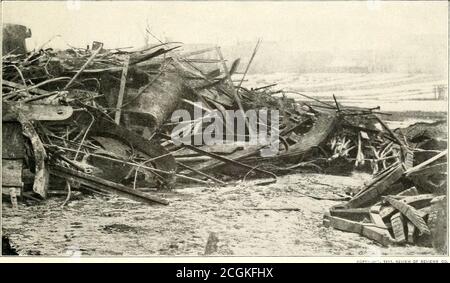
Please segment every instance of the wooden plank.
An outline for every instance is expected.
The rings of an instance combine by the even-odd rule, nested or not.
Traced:
[[[33,125],[26,115],[23,113],[21,109],[14,104],[3,102],[3,104],[9,112],[15,113],[18,121],[21,125],[23,133],[30,141],[33,149],[34,160],[35,166],[35,177],[33,185],[33,191],[38,194],[44,198],[46,198],[47,189],[49,176],[47,171],[45,162],[47,155],[41,140],[34,128]]]
[[[400,201],[393,199],[395,198],[389,197],[384,198],[395,208],[398,210],[417,227],[421,235],[422,234],[430,234],[430,231],[425,221],[418,212],[415,208],[410,205]]]
[[[426,206],[430,203],[434,196],[433,194],[419,194],[421,195],[413,196],[407,196],[400,200],[402,202],[413,206],[418,208],[422,208]],[[390,206],[388,207],[383,207],[380,211],[380,215],[385,221],[386,219],[385,218],[393,216],[392,215],[396,210],[394,207]]]
[[[418,215],[423,218],[424,218],[430,214],[431,210],[431,205],[426,207],[425,207],[417,210]]]
[[[50,173],[70,181],[82,184],[88,187],[101,190],[127,197],[136,201],[143,202],[150,204],[157,203],[167,205],[170,203],[167,200],[129,188],[123,185],[116,183],[94,176],[87,174],[83,172],[59,166],[50,166]]]
[[[245,114],[244,107],[243,109],[242,103],[237,90],[233,83],[230,72],[229,71],[222,54],[220,47],[216,47],[217,54],[218,54],[223,66],[224,71],[229,82],[229,83],[232,93],[234,100],[238,106],[241,113],[242,117],[246,117]],[[246,125],[248,129],[250,129],[247,118],[246,120],[245,118],[245,125]]]
[[[2,186],[15,187],[22,187],[23,185],[22,178],[22,174],[23,160],[21,159],[14,159],[10,160],[2,159]]]
[[[416,172],[418,172],[428,165],[441,158],[442,157],[447,155],[448,151],[449,150],[444,150],[446,151],[443,151],[429,159],[414,167],[410,168],[406,171],[405,172],[405,176],[408,176]]]
[[[410,173],[410,177],[422,176],[430,174],[434,174],[442,172],[443,173],[445,173],[447,169],[447,162],[437,164],[428,166],[417,171]]]
[[[391,218],[392,229],[393,231],[394,237],[397,243],[403,243],[406,241],[405,226],[404,219],[401,213],[395,213]]]
[[[367,190],[363,193],[353,198],[346,203],[346,207],[351,208],[355,208],[364,206],[372,204],[379,200],[379,197],[387,192],[393,183],[395,183],[402,175],[404,171],[403,166],[399,165],[395,170],[382,180],[381,180],[371,188]]]
[[[115,115],[115,121],[119,126],[120,122],[121,114],[122,110],[123,100],[125,89],[127,75],[130,59],[128,55],[125,59],[125,61],[122,73],[120,86],[117,103]]]
[[[24,140],[20,123],[14,122],[2,122],[2,159],[21,159],[25,157],[25,153]]]
[[[104,44],[100,43],[99,47],[93,52],[89,58],[84,64],[76,73],[66,85],[63,89],[64,90],[68,89],[72,84],[78,77],[86,68],[94,59],[97,54],[102,50],[103,45]]]
[[[355,221],[360,221],[365,218],[369,218],[370,216],[370,208],[357,208],[353,209],[339,208],[334,208],[334,207],[330,209],[330,215]]]
[[[28,88],[22,84],[20,84],[13,82],[5,80],[2,80],[2,85],[5,85],[10,87],[15,88],[21,91],[26,91],[40,95],[45,95],[49,94],[49,92],[38,88],[28,87]]]
[[[406,152],[404,151],[408,149],[407,148],[404,144],[402,140],[400,140],[396,134],[376,115],[374,115],[375,119],[381,124],[400,146],[400,150],[402,154]]]
[[[389,228],[387,226],[379,214],[381,207],[381,205],[375,205],[370,208],[370,218],[373,224],[374,223],[377,227],[385,229]]]
[[[399,196],[414,196],[419,194],[417,188],[413,186],[413,187],[410,188],[403,191],[396,195]]]
[[[408,243],[413,244],[414,242],[414,236],[416,228],[410,221],[407,221],[407,239]]]
[[[289,151],[283,151],[276,156],[279,158],[290,158],[294,157],[296,158],[300,155],[304,154],[323,143],[327,138],[335,129],[337,122],[337,117],[335,113],[320,113],[309,131],[301,136],[301,140],[297,143],[289,147]]]
[[[261,41],[261,39],[258,39],[258,40],[250,58],[250,59],[246,67],[243,75],[237,88],[237,93],[241,89],[242,83],[244,80],[246,76],[257,52],[259,48]]]
[[[337,217],[332,216],[329,214],[325,214],[324,217],[324,225],[327,227],[332,227],[339,230],[361,234],[362,233],[363,225],[362,223],[349,220]]]
[[[276,178],[276,175],[268,171],[263,170],[237,161],[240,158],[235,158],[225,157],[211,152],[207,152],[199,148],[193,146],[189,144],[181,144],[181,146],[187,148],[191,150],[211,157],[221,162],[219,164],[224,163],[232,164],[233,165],[242,167],[271,176]],[[195,168],[193,169],[200,170],[212,170],[218,165],[217,163],[215,164],[208,164],[208,166],[202,165],[201,168]],[[170,136],[161,133],[160,135],[167,139],[168,140],[170,140]],[[244,152],[243,154],[239,152],[239,157],[241,157],[248,154],[248,152]],[[250,152],[253,153],[254,151]],[[233,156],[234,154],[230,155]],[[203,162],[206,163],[208,162]]]
[[[375,241],[384,246],[387,246],[393,243],[392,239],[387,229],[383,229],[369,224],[363,224],[362,235],[374,241]]]
[[[412,152],[408,151],[407,150],[405,158],[404,165],[406,169],[409,169],[413,167],[414,158],[414,154]]]
[[[53,105],[29,104],[21,104],[8,102],[8,104],[13,105],[18,109],[26,116],[28,120],[49,121],[58,121],[65,120],[71,117],[73,113],[73,109],[71,106]],[[2,105],[2,121],[5,122],[17,121],[17,112],[13,111],[4,102]]]
[[[1,191],[2,194],[6,196],[11,196],[11,193],[16,194],[14,195],[19,196],[23,195],[23,188],[21,187],[16,187],[2,186]]]
[[[369,183],[364,183],[363,187],[355,194],[355,198],[371,188],[389,175],[394,171],[396,170],[396,169],[400,164],[401,163],[397,162],[393,164],[392,165],[381,172],[380,172],[371,179]]]

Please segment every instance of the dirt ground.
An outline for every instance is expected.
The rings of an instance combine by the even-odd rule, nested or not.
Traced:
[[[9,237],[11,246],[21,255],[74,256],[154,256],[163,255],[194,256],[203,255],[210,232],[214,232],[218,239],[216,252],[211,255],[236,256],[365,256],[436,255],[435,251],[430,248],[411,246],[385,248],[359,235],[326,228],[322,225],[323,214],[329,207],[339,202],[328,200],[318,200],[311,197],[339,198],[346,188],[355,188],[371,177],[365,174],[355,174],[349,177],[312,174],[296,174],[281,177],[273,184],[258,186],[263,180],[254,180],[220,188],[208,187],[181,188],[161,196],[170,200],[170,205],[146,205],[123,198],[108,196],[82,196],[69,202],[65,207],[61,208],[64,197],[52,198],[42,204],[27,206],[21,203],[19,211],[14,212],[9,203],[3,201],[3,234]]]

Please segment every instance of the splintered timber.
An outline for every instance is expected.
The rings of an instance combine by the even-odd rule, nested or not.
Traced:
[[[386,121],[394,114],[381,111],[381,107],[369,107],[362,101],[358,107],[348,105],[339,95],[317,96],[281,87],[273,81],[258,87],[247,87],[244,82],[262,41],[257,42],[246,65],[242,67],[240,58],[225,59],[219,46],[190,50],[183,43],[170,41],[147,45],[134,51],[126,49],[107,49],[102,42],[95,41],[83,48],[73,47],[62,50],[42,47],[29,51],[24,40],[32,36],[27,26],[6,23],[3,27],[2,86],[2,194],[6,196],[14,211],[21,209],[19,203],[43,204],[54,196],[65,196],[60,207],[66,207],[81,196],[92,194],[108,197],[112,194],[150,205],[170,205],[168,194],[189,186],[202,186],[207,188],[236,187],[243,181],[265,178],[259,185],[276,184],[282,176],[290,174],[351,175],[356,172],[370,175],[370,179],[358,188],[344,188],[334,196],[314,194],[314,190],[298,193],[316,200],[339,201],[328,206],[321,226],[361,235],[383,246],[401,246],[412,245],[432,247],[442,253],[447,252],[447,121],[421,122],[393,130]],[[272,277],[272,268],[228,268],[216,273],[210,270],[184,268],[177,271],[177,277],[201,278],[222,277]],[[219,253],[220,235],[210,232],[204,255]],[[232,207],[237,210],[301,211],[302,207]],[[134,230],[130,225],[106,226],[105,231]],[[436,85],[437,96],[442,99],[445,88]]]

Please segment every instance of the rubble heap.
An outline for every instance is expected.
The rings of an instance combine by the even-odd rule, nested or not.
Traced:
[[[424,246],[432,246],[444,254],[447,250],[447,215],[446,211],[447,177],[447,134],[445,121],[430,124],[424,123],[414,124],[406,129],[397,131],[398,136],[404,141],[403,149],[408,152],[404,162],[397,162],[375,175],[369,183],[355,192],[353,196],[348,202],[334,206],[324,217],[324,225],[349,232],[359,233],[383,245],[396,244],[416,244]]]
[[[397,226],[402,225],[420,233],[426,233],[423,220],[429,213],[421,210],[433,201],[437,188],[426,192],[429,183],[419,184],[420,175],[444,166],[446,153],[425,147],[415,147],[414,139],[391,131],[379,117],[386,114],[376,109],[345,107],[334,97],[332,102],[323,102],[299,93],[275,89],[276,85],[247,89],[242,84],[255,53],[256,48],[241,80],[233,81],[240,63],[239,59],[230,63],[225,60],[219,47],[186,52],[181,43],[163,43],[132,52],[121,49],[105,49],[102,43],[94,42],[91,47],[64,50],[40,49],[25,53],[11,52],[3,55],[2,98],[3,145],[2,149],[3,193],[10,195],[14,204],[17,196],[39,200],[47,197],[51,188],[55,190],[67,189],[67,202],[73,190],[88,190],[97,193],[114,193],[147,203],[169,204],[167,200],[160,198],[154,191],[169,189],[182,183],[197,183],[220,186],[240,178],[253,177],[271,178],[275,181],[277,175],[294,172],[309,171],[349,173],[355,168],[376,174],[372,183],[358,192],[344,205],[332,208],[327,220],[330,226],[369,235],[368,229],[394,230],[396,242],[406,241],[416,232],[406,231],[403,239]],[[261,154],[264,150],[273,145],[254,145],[249,142],[250,128],[246,124],[243,142],[236,142],[239,132],[225,122],[222,142],[214,145],[207,144],[175,143],[171,137],[176,126],[190,139],[203,134],[212,122],[204,119],[174,122],[171,118],[174,111],[182,109],[192,113],[199,110],[205,118],[211,113],[222,113],[224,118],[226,110],[241,111],[275,109],[279,111],[279,137],[275,155]],[[436,152],[435,156],[419,164],[415,153],[422,152]],[[355,226],[340,225],[342,219],[350,219]],[[288,93],[297,95],[302,101],[287,98]],[[276,131],[269,122],[266,126],[269,132]],[[234,140],[225,139],[225,134],[231,134]]]

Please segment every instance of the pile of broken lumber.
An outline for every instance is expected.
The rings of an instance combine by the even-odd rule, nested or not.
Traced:
[[[324,217],[324,224],[344,231],[358,233],[383,245],[398,244],[414,244],[424,246],[432,246],[441,252],[445,253],[447,249],[447,210],[446,206],[447,184],[447,134],[445,128],[446,123],[442,121],[437,123],[418,123],[398,132],[405,142],[404,149],[408,152],[405,161],[396,163],[375,175],[370,183],[359,189],[348,202],[334,206]]]
[[[409,147],[399,134],[389,129],[379,116],[386,115],[377,109],[346,107],[332,97],[330,102],[324,102],[297,92],[275,89],[276,84],[257,88],[245,88],[243,82],[258,48],[259,41],[239,81],[232,80],[238,73],[240,59],[234,60],[231,64],[224,59],[220,47],[191,51],[183,50],[183,44],[175,42],[161,43],[135,51],[123,49],[105,49],[102,43],[94,42],[91,46],[57,51],[43,48],[28,52],[9,52],[2,55],[2,107],[3,141],[2,152],[3,194],[10,194],[13,205],[21,197],[39,201],[54,193],[67,192],[66,204],[74,190],[117,194],[150,204],[169,204],[155,192],[188,183],[221,186],[242,178],[270,177],[274,180],[281,174],[309,171],[351,173],[355,168],[377,174],[373,183],[354,197],[344,209],[332,208],[330,223],[342,216],[343,211],[369,210],[365,215],[370,216],[372,207],[380,200],[371,193],[392,184],[400,178],[412,179],[429,167],[422,167],[414,172]],[[189,112],[200,111],[204,117],[213,112],[260,110],[279,110],[278,130],[268,124],[263,126],[279,133],[276,153],[272,155],[261,154],[272,145],[254,145],[249,142],[250,130],[247,124],[243,133],[224,123],[224,133],[233,137],[245,135],[244,142],[229,141],[224,135],[220,144],[174,144],[170,134],[182,122],[174,122],[170,119],[174,111],[182,109]],[[391,210],[382,221],[407,222],[398,202],[410,196],[389,196],[379,205],[381,214],[385,206]],[[193,139],[204,133],[212,122],[201,119],[188,121],[183,128],[184,135]],[[300,100],[292,99],[295,94]]]

